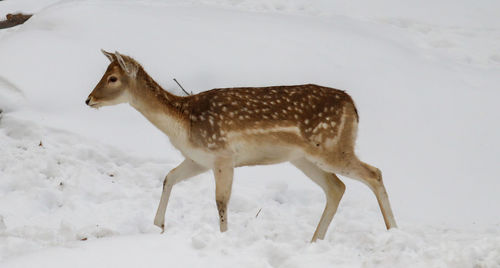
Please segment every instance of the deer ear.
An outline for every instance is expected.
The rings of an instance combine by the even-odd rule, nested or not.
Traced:
[[[106,51],[102,49],[101,48],[101,52],[111,61],[109,62],[113,62],[115,60],[114,55],[115,54]]]
[[[120,66],[125,72],[128,76],[135,77],[137,72],[137,67],[135,64],[128,61],[123,58],[119,53],[120,52],[115,51],[114,57],[115,56]]]

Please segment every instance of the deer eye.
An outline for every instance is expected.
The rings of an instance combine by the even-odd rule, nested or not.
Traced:
[[[110,77],[109,77],[108,81],[113,83],[117,81],[117,77],[113,76],[112,76]]]

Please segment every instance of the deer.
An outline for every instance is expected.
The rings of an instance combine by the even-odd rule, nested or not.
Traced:
[[[165,214],[171,191],[175,184],[210,170],[215,177],[215,200],[218,211],[220,233],[228,230],[228,204],[231,196],[234,168],[243,166],[266,165],[289,162],[322,188],[326,198],[326,205],[310,242],[324,238],[346,188],[337,175],[348,177],[359,181],[368,186],[375,195],[387,229],[397,227],[382,178],[381,170],[359,160],[355,153],[355,144],[359,119],[358,112],[353,100],[345,91],[313,84],[283,86],[218,88],[185,96],[179,96],[165,90],[151,78],[142,66],[130,56],[100,50],[110,62],[103,76],[85,101],[88,106],[95,108],[127,103],[138,111],[169,138],[170,142],[185,158],[183,162],[169,172],[164,179],[162,192],[154,221],[155,225],[165,232]]]

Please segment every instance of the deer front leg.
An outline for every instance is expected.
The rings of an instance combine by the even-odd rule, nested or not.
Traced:
[[[217,208],[219,213],[220,221],[220,231],[223,232],[227,231],[227,206],[230,198],[232,186],[233,176],[233,172],[234,168],[231,166],[216,166],[213,170],[216,186],[216,200]]]
[[[162,234],[164,231],[164,222],[166,209],[171,191],[173,186],[177,183],[181,181],[192,177],[202,173],[208,169],[196,163],[190,159],[185,159],[180,165],[170,171],[165,178],[163,185],[163,189],[156,215],[154,220],[154,224],[162,229]]]

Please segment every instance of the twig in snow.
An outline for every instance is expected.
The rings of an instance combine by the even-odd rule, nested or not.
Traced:
[[[262,209],[263,208],[260,208],[255,217],[256,219],[260,213]]]
[[[192,95],[192,92],[190,93],[187,92],[180,84],[176,79],[175,77],[174,79],[173,79],[182,90],[185,94],[189,96],[190,95]]]

